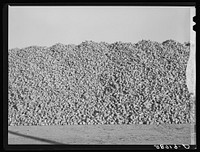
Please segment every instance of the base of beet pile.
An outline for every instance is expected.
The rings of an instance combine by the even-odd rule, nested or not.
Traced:
[[[9,94],[8,105],[9,103],[8,120],[9,126],[63,125],[90,124],[96,125],[123,124],[185,124],[193,122],[191,112],[195,103],[191,93],[189,93],[186,83],[186,70],[190,52],[190,45],[182,44],[172,40],[169,40],[162,43],[142,40],[135,44],[118,42],[110,44],[104,42],[98,43],[91,41],[84,42],[79,45],[70,45],[56,44],[50,47],[41,47],[33,46],[21,49],[13,49],[9,50]]]

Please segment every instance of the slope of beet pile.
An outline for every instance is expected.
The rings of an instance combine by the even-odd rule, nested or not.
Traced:
[[[190,48],[189,44],[182,44],[172,40],[168,40],[162,43],[143,40],[135,44],[118,42],[110,44],[104,42],[98,43],[91,41],[86,41],[78,45],[64,45],[59,43],[49,47],[43,47],[33,46],[21,49],[11,49],[8,51],[9,55],[9,65],[8,120],[9,126],[30,125],[62,125],[85,124],[145,124],[172,123],[176,124],[191,123],[191,118],[190,114],[191,108],[191,95],[188,90],[186,83],[186,72],[187,62],[189,58]]]

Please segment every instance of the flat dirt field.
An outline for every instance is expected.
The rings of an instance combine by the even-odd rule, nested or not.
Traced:
[[[8,144],[67,144],[106,144],[132,144],[130,145],[139,144],[195,144],[195,140],[196,135],[194,130],[194,126],[190,124],[186,124],[182,125],[162,125],[158,126],[154,125],[83,125],[49,126],[12,126],[8,127]]]

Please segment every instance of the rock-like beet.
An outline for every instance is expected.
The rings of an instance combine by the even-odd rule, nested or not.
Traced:
[[[21,49],[13,49],[9,50],[9,107],[8,116],[9,125],[69,125],[78,124],[82,125],[93,124],[143,124],[166,123],[192,123],[191,118],[194,118],[194,112],[192,112],[195,102],[186,85],[186,70],[190,49],[190,44],[182,44],[172,40],[168,40],[162,43],[142,40],[135,44],[118,42],[110,44],[104,42],[98,43],[91,41],[86,41],[77,46],[73,45],[64,45],[59,43],[49,47],[38,47],[34,46]]]

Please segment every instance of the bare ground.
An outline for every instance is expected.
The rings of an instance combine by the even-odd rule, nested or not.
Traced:
[[[158,126],[154,125],[77,125],[55,126],[8,126],[8,144],[132,144],[130,145],[139,144],[194,144],[196,133],[195,135],[194,127],[190,124],[186,124],[182,125],[162,125]]]

